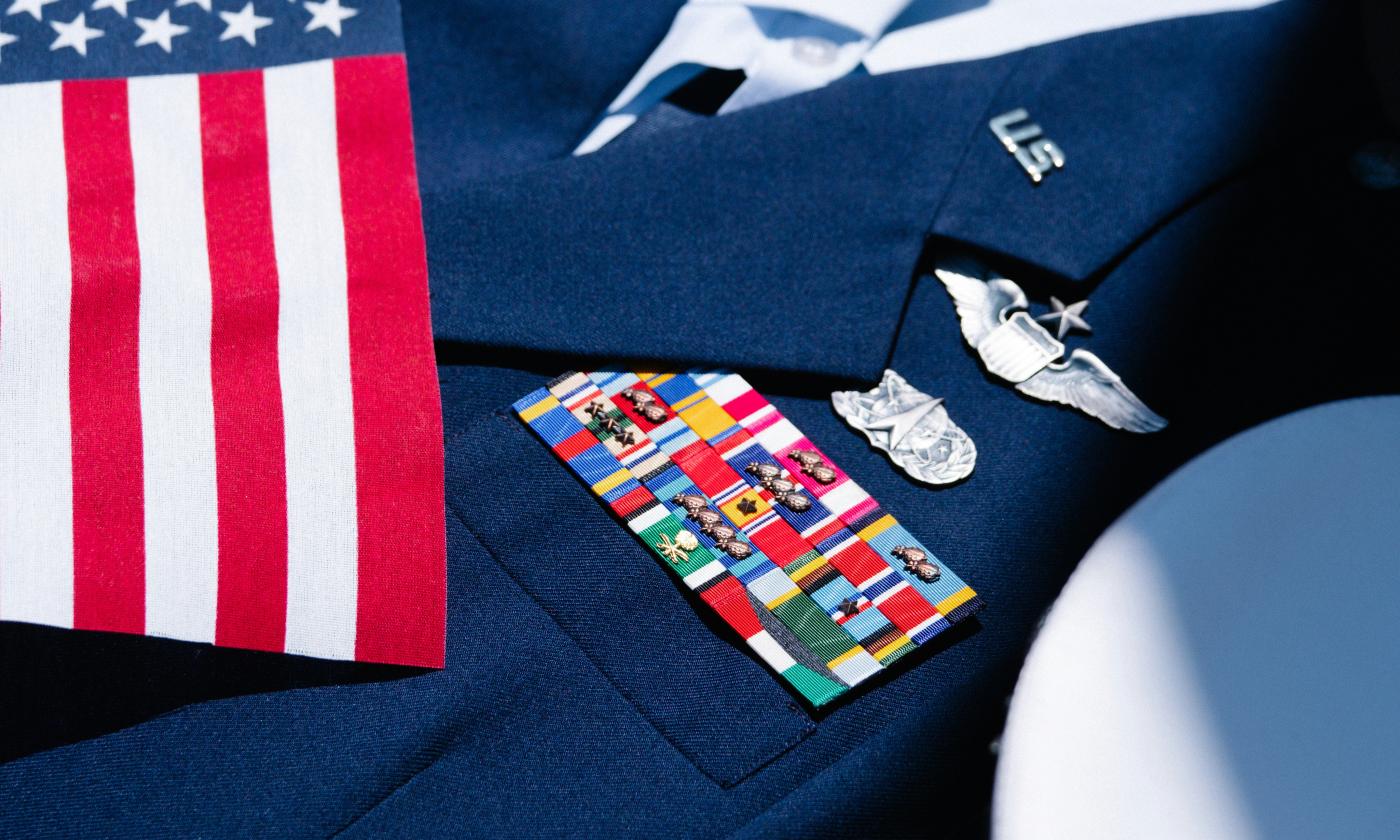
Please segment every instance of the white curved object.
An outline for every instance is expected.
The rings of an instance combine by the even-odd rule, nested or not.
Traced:
[[[1233,437],[1174,473],[1102,535],[1071,577],[1030,651],[1011,704],[1001,752],[993,810],[993,834],[1000,840],[1123,838],[1251,838],[1394,837],[1400,826],[1400,503],[1400,396],[1339,402],[1290,415]]]

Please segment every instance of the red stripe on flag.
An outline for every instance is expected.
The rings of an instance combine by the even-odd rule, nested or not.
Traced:
[[[251,71],[199,77],[204,191],[212,297],[211,330],[211,374],[214,415],[219,534],[217,644],[278,651],[284,648],[287,589],[287,536],[284,434],[278,363],[278,286],[271,215],[266,126],[261,72]]]
[[[358,609],[356,655],[358,659],[438,667],[444,663],[446,563],[442,423],[428,305],[426,256],[416,178],[405,63],[402,55],[340,59],[335,62],[338,144],[347,262],[358,507]]]
[[[144,630],[145,555],[142,434],[139,392],[139,350],[140,264],[135,224],[134,183],[125,80],[65,82],[62,99],[72,277],[70,344],[70,405],[72,444],[73,563],[73,621],[76,628],[140,633]]]

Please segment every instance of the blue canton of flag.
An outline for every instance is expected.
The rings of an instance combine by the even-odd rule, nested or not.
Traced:
[[[397,3],[383,0],[101,0],[0,0],[0,83],[245,69],[332,57],[403,52]]]

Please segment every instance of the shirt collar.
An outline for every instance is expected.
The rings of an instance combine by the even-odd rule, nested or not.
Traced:
[[[576,155],[595,151],[632,126],[640,116],[706,68],[745,71],[749,77],[726,103],[720,112],[728,112],[822,87],[854,70],[885,28],[909,5],[909,0],[867,0],[859,4],[827,0],[781,0],[759,3],[724,2],[720,0],[690,0],[677,14],[666,36],[576,149]]]

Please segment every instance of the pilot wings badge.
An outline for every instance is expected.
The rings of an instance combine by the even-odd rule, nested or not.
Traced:
[[[1076,349],[1065,358],[1065,345],[1060,341],[1071,328],[1089,329],[1081,315],[1087,301],[1067,306],[1053,298],[1054,311],[1034,318],[1028,313],[1029,300],[1017,283],[1003,277],[984,279],[990,272],[970,260],[944,263],[934,271],[952,296],[966,341],[977,352],[989,372],[1012,383],[1022,393],[1041,400],[1062,403],[1089,414],[1113,428],[1140,433],[1156,432],[1166,427],[1167,421],[1147,407],[1099,357],[1085,349]],[[1058,321],[1058,337],[1042,326],[1038,321]]]
[[[969,436],[951,420],[941,398],[934,398],[913,387],[896,372],[887,369],[880,384],[869,392],[845,391],[832,393],[833,407],[850,425],[864,433],[872,445],[886,453],[895,463],[916,480],[935,485],[953,483],[969,475],[975,466],[976,448]]]

